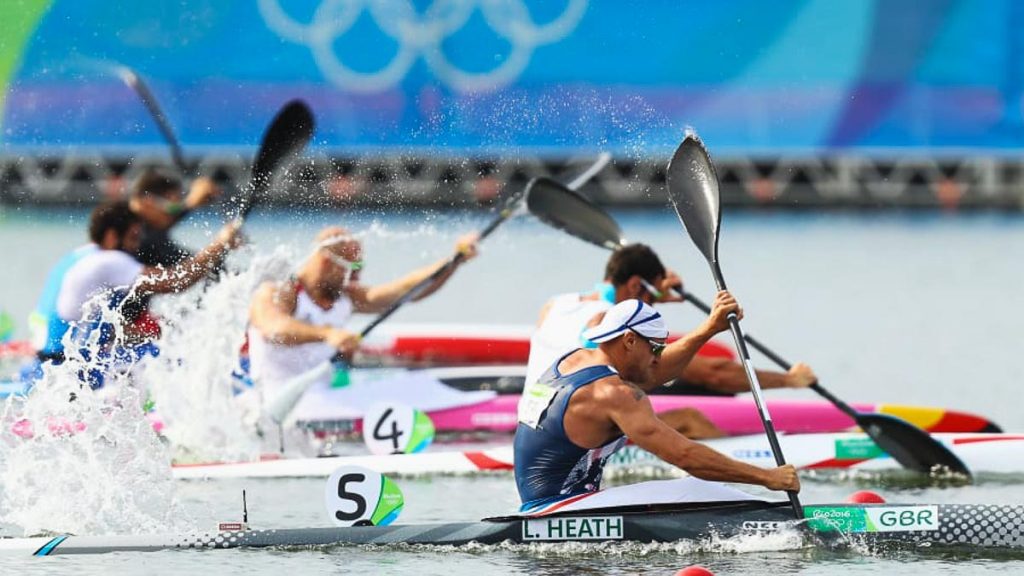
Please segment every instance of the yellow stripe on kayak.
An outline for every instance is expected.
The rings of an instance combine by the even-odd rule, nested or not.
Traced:
[[[929,407],[918,407],[914,406],[879,404],[876,409],[876,413],[886,414],[901,418],[922,429],[929,430],[936,426],[945,415],[945,410],[941,408]]]

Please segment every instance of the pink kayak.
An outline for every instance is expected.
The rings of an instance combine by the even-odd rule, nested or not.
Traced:
[[[763,429],[752,397],[660,396],[650,396],[655,409],[659,413],[684,408],[693,408],[700,411],[722,430],[731,436],[761,433]],[[438,432],[468,432],[472,431],[513,432],[517,423],[518,395],[500,395],[478,403],[436,410],[427,410]],[[767,401],[777,431],[791,433],[818,433],[847,431],[855,428],[855,422],[826,401],[780,399]],[[967,413],[937,408],[886,404],[856,403],[852,406],[858,411],[889,414],[903,418],[929,432],[982,432],[998,430],[997,426],[986,418]],[[359,431],[361,423],[358,419],[341,418],[333,421],[321,419],[300,421],[299,425],[318,430]]]
[[[693,408],[703,412],[718,428],[731,435],[755,434],[764,430],[752,397],[654,396],[650,396],[656,412],[660,413],[683,408]],[[767,402],[776,430],[790,433],[816,433],[845,431],[855,427],[854,421],[825,400],[768,400]],[[480,405],[460,407],[429,413],[439,431],[458,431],[485,430],[499,432],[512,432],[516,428],[518,396],[499,396]],[[930,432],[982,432],[992,425],[987,419],[970,414],[935,408],[880,404],[862,403],[852,405],[857,411],[883,413],[901,417]]]

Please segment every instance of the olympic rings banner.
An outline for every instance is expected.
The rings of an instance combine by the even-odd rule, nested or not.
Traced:
[[[251,150],[270,116],[288,98],[303,97],[318,114],[317,146],[328,153],[533,154],[561,155],[599,148],[627,155],[667,154],[687,125],[695,126],[714,149],[735,154],[815,154],[838,150],[951,152],[1017,149],[1024,135],[1024,3],[1007,0],[817,0],[704,2],[693,0],[159,0],[125,3],[102,0],[1,0],[0,11],[0,141],[7,151],[57,153],[74,148],[133,151],[163,142],[140,102],[113,71],[127,65],[147,80],[190,154],[223,148]]]

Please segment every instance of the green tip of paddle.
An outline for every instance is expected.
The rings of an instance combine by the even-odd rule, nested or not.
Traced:
[[[0,312],[0,342],[6,342],[10,340],[14,330],[14,322],[12,317],[6,312]]]
[[[348,370],[346,367],[342,367],[335,370],[331,383],[331,388],[340,388],[347,387],[350,383],[350,375]]]

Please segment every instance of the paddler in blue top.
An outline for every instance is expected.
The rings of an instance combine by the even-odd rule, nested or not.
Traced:
[[[728,291],[718,293],[711,314],[697,330],[666,346],[668,331],[658,311],[636,299],[624,300],[607,311],[597,325],[584,332],[585,338],[597,344],[597,349],[575,349],[554,362],[541,378],[524,389],[514,442],[515,476],[524,512],[538,514],[596,507],[675,502],[740,500],[753,498],[743,492],[708,481],[744,483],[763,486],[772,490],[799,490],[800,483],[793,465],[764,469],[737,461],[683,436],[658,417],[642,387],[649,383],[658,365],[681,371],[701,346],[714,335],[728,329],[727,315],[735,313],[742,318],[742,310]],[[695,477],[664,482],[649,482],[600,490],[601,476],[605,461],[628,440],[667,462]]]
[[[124,312],[147,295],[179,292],[189,288],[219,266],[229,251],[241,242],[238,223],[228,223],[206,249],[178,265],[170,268],[146,266],[137,260],[135,255],[139,247],[142,224],[138,216],[131,211],[126,200],[101,204],[92,212],[89,223],[89,243],[77,249],[60,261],[51,273],[37,310],[41,312],[43,332],[40,336],[40,359],[61,361],[64,357],[63,336],[74,324],[88,331],[90,324],[88,305],[97,295],[106,294],[108,305],[116,308],[126,322],[124,333],[130,338],[153,328],[145,325],[146,311],[138,308],[131,315]]]
[[[146,267],[164,266],[168,268],[188,260],[193,254],[177,244],[169,238],[169,230],[181,220],[183,215],[207,204],[219,195],[220,189],[209,177],[198,177],[191,183],[188,197],[183,197],[181,180],[162,171],[150,168],[144,171],[133,183],[127,205],[141,227],[139,237],[132,247],[132,257]],[[60,340],[68,327],[57,311],[58,295],[67,272],[81,259],[99,249],[99,243],[94,240],[67,254],[51,269],[36,307],[29,316],[28,323],[32,336],[32,344],[41,360],[62,358],[62,347]],[[149,304],[136,298],[137,305],[144,308]]]

